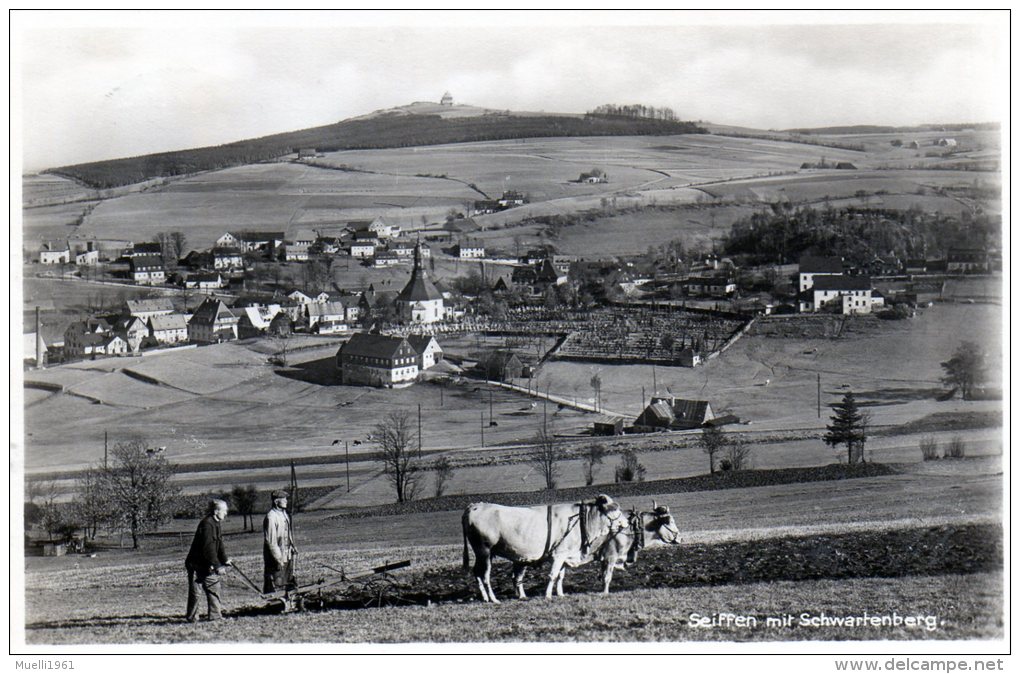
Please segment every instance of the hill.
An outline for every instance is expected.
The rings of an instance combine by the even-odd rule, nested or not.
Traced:
[[[228,144],[88,163],[51,169],[46,172],[71,178],[93,188],[108,188],[131,184],[154,178],[168,177],[267,161],[296,152],[298,148],[314,148],[320,152],[345,150],[390,148],[537,137],[670,135],[706,132],[694,123],[632,118],[617,118],[495,111],[469,106],[441,106],[420,103],[346,120],[335,124],[234,142]]]

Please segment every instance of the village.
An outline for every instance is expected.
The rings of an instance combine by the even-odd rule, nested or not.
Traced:
[[[1001,271],[1001,256],[986,247],[949,247],[942,258],[902,259],[892,256],[849,262],[840,257],[803,255],[796,265],[753,265],[741,268],[719,253],[669,250],[665,254],[588,260],[539,247],[518,255],[486,247],[474,218],[452,213],[439,227],[403,232],[384,218],[350,221],[338,227],[279,232],[238,229],[220,235],[211,249],[183,252],[184,235],[170,232],[155,242],[132,243],[113,252],[94,243],[48,242],[37,253],[38,269],[54,268],[82,283],[152,289],[148,297],[127,300],[65,326],[62,341],[46,344],[39,329],[25,336],[27,368],[112,357],[137,357],[232,341],[268,340],[277,348],[270,363],[287,366],[287,338],[294,334],[336,339],[335,383],[398,389],[432,377],[465,376],[517,386],[529,395],[536,393],[534,378],[546,360],[698,367],[724,352],[762,316],[826,315],[847,317],[865,315],[902,319],[942,299],[946,280]],[[603,435],[659,430],[685,430],[741,421],[736,414],[713,414],[710,401],[657,396],[655,389],[638,418],[600,414],[591,431]],[[356,268],[410,269],[402,288],[341,287],[334,270]],[[446,337],[499,336],[505,345],[466,355],[443,350]],[[473,216],[526,204],[526,195],[510,190],[499,200],[474,202]],[[437,259],[464,265],[465,276],[432,280]],[[577,409],[602,413],[597,390],[594,398]],[[605,176],[597,168],[582,179]],[[315,153],[299,150],[299,160]]]

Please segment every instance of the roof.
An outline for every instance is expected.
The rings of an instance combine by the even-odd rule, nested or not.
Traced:
[[[234,235],[238,240],[250,242],[256,242],[280,240],[284,240],[285,237],[284,232],[266,232],[245,231],[234,234]]]
[[[295,232],[292,238],[295,241],[314,241],[317,237],[317,233],[312,230],[308,229],[300,229]]]
[[[204,301],[194,313],[191,320],[200,323],[212,323],[224,316],[236,318],[237,317],[221,300],[210,298]]]
[[[831,291],[842,290],[871,290],[871,279],[867,276],[850,276],[842,275],[834,275],[822,276],[814,279],[813,290]]]
[[[323,303],[311,303],[307,305],[307,310],[309,317],[314,316],[334,316],[336,315],[343,316],[345,311],[344,303],[338,302],[327,302]]]
[[[432,335],[428,335],[411,334],[405,338],[418,354],[422,354],[435,339]],[[439,347],[438,342],[436,342],[436,346]]]
[[[843,271],[843,264],[841,258],[833,257],[805,256],[800,259],[799,266],[799,273],[841,274]]]
[[[133,251],[136,253],[143,253],[162,254],[162,247],[160,243],[156,242],[141,242],[133,244]]]
[[[163,262],[161,258],[153,255],[142,255],[131,258],[131,265],[132,269],[141,268],[163,268]]]
[[[221,282],[222,278],[220,274],[215,272],[210,273],[196,273],[189,276],[187,281],[204,282],[208,282],[212,281]]]
[[[470,232],[477,231],[481,228],[473,218],[464,218],[445,223],[443,229],[454,232]]]
[[[401,337],[364,333],[355,333],[348,341],[341,346],[338,352],[347,355],[377,358],[393,359],[401,347],[405,345],[410,346],[405,339]]]
[[[169,314],[165,315],[160,315],[149,317],[149,323],[151,330],[155,331],[166,330],[175,330],[186,329],[187,325],[186,317],[182,314]]]
[[[397,296],[396,301],[401,302],[412,302],[438,300],[442,300],[442,295],[430,279],[425,271],[420,264],[419,255],[416,249],[415,260],[415,264],[413,268],[411,277],[409,281]]]
[[[172,302],[169,298],[152,298],[154,299],[125,300],[127,309],[130,314],[158,311],[173,311],[174,308]]]
[[[233,256],[240,256],[243,254],[239,249],[231,247],[219,247],[212,250],[214,256],[218,257]]]
[[[646,417],[650,416],[660,425],[672,425],[676,423],[698,426],[704,423],[708,414],[709,406],[708,401],[653,397],[641,416]]]

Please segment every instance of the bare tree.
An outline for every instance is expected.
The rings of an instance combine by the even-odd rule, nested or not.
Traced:
[[[539,430],[536,440],[537,452],[531,456],[530,463],[542,474],[547,489],[554,489],[559,475],[559,463],[562,458],[562,452],[554,436],[545,426]]]
[[[139,548],[139,538],[143,533],[156,530],[158,526],[171,518],[174,506],[180,494],[180,489],[171,482],[177,468],[157,452],[147,448],[142,440],[116,444],[112,451],[112,461],[108,468],[103,469],[101,487],[108,494],[113,524],[131,533],[133,549]]]
[[[408,411],[394,411],[389,414],[375,427],[373,434],[380,446],[384,468],[384,473],[396,491],[398,502],[410,501],[415,497],[419,484],[420,471],[413,459],[413,451],[416,441],[415,425]]]
[[[726,445],[726,437],[724,432],[717,426],[710,426],[703,429],[699,442],[704,453],[709,456],[710,464],[710,473],[714,473],[716,466],[715,460],[717,455],[721,452]]]
[[[101,469],[90,467],[83,472],[76,481],[74,494],[71,504],[71,516],[84,531],[85,539],[93,540],[97,537],[100,526],[109,523],[111,511],[108,492],[103,486],[103,475]]]
[[[251,484],[246,486],[237,485],[233,486],[231,493],[231,501],[234,508],[242,517],[243,526],[246,531],[250,530],[254,532],[254,527],[253,516],[257,502],[257,490],[255,485]]]
[[[621,460],[615,471],[615,482],[643,482],[646,473],[646,469],[640,462],[636,452],[632,449],[628,448],[623,451],[621,455]]]
[[[582,458],[582,462],[584,473],[585,483],[588,487],[593,484],[595,479],[595,467],[603,462],[605,455],[605,450],[600,444],[594,443],[585,448]]]
[[[51,480],[36,480],[26,483],[26,494],[28,501],[38,507],[39,521],[47,534],[48,538],[52,539],[62,523],[63,515],[61,507],[56,501],[61,492],[56,482]]]
[[[444,493],[448,480],[452,477],[454,470],[453,466],[448,457],[444,456],[438,459],[434,464],[435,476],[434,480],[435,490],[435,497],[441,497]]]
[[[752,448],[742,439],[733,436],[726,446],[724,453],[725,457],[722,462],[727,470],[739,471],[750,468],[750,463]]]

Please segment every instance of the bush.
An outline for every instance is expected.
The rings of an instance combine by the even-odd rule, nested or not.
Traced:
[[[945,456],[948,458],[960,459],[965,457],[965,445],[963,439],[958,436],[954,436],[950,441],[947,447]]]
[[[920,448],[922,455],[924,461],[938,460],[940,457],[939,449],[937,441],[931,437],[925,437],[920,442]]]
[[[615,474],[615,482],[643,482],[645,477],[646,471],[645,467],[639,462],[636,452],[633,449],[628,449],[623,451],[620,464],[616,467]]]

